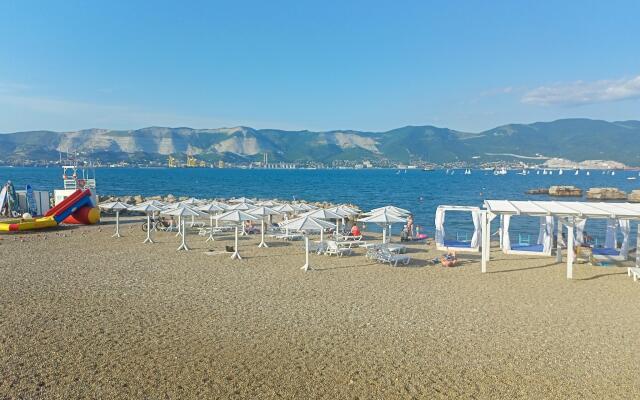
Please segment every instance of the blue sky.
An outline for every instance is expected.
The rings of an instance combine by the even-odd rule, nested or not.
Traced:
[[[479,131],[506,123],[584,117],[612,120],[640,119],[640,1],[577,2],[515,1],[331,1],[313,2],[298,1],[188,2],[166,1],[39,1],[5,0],[0,3],[0,132],[41,129],[66,130],[89,128],[135,129],[151,125],[205,127],[245,125],[260,128],[328,130],[333,129],[385,130],[406,125],[429,124],[467,131]]]

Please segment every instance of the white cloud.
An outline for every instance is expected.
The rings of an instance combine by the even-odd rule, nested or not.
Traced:
[[[640,75],[632,78],[613,80],[604,80],[588,82],[580,81],[564,84],[560,84],[549,86],[542,86],[531,90],[525,93],[521,100],[524,103],[542,105],[576,105],[609,102],[636,98],[640,98]]]

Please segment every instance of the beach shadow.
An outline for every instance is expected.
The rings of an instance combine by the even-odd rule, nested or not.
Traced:
[[[554,263],[542,265],[540,266],[535,266],[519,268],[505,270],[495,271],[489,271],[486,273],[499,273],[514,272],[531,270],[536,269],[547,268],[555,266],[560,265],[559,263]]]
[[[604,273],[595,275],[587,278],[583,278],[577,279],[575,280],[586,281],[603,278],[606,277],[610,277],[616,275],[627,275],[627,271],[622,271],[624,272],[620,272]]]

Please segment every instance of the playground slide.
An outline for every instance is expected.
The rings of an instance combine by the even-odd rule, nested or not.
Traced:
[[[44,217],[35,219],[22,219],[3,221],[0,225],[0,231],[21,231],[47,228],[56,226],[80,209],[84,207],[93,207],[90,189],[83,190],[77,190],[63,201],[48,211]]]

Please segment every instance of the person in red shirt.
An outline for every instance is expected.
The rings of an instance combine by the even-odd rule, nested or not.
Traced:
[[[361,232],[358,227],[357,224],[354,223],[351,229],[351,236],[361,236]]]

